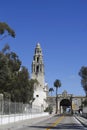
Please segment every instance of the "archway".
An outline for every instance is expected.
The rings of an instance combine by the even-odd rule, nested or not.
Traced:
[[[63,99],[62,101],[61,99],[60,106],[60,113],[71,113],[71,109],[72,105],[69,99]]]

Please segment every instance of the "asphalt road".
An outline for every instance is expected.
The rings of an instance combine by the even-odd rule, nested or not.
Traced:
[[[69,130],[67,129],[72,130],[87,130],[87,128],[86,128],[79,123],[79,122],[75,117],[71,116],[55,116],[48,119],[45,119],[45,120],[38,123],[34,124],[30,126],[31,125],[28,125],[22,128],[18,129],[19,130],[62,130],[60,129],[65,130]]]

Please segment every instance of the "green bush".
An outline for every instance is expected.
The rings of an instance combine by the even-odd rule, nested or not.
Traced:
[[[45,112],[49,112],[49,114],[52,114],[53,110],[53,108],[50,104],[44,111]]]

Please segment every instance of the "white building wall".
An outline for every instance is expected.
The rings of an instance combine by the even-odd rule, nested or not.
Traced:
[[[45,89],[39,86],[36,86],[34,91],[34,95],[35,101],[34,99],[33,105],[40,106],[42,109],[43,107],[43,111],[47,106],[46,100],[47,96],[46,98],[46,92],[43,90]]]

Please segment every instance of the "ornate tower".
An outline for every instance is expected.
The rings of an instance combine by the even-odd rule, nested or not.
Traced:
[[[39,43],[36,45],[35,51],[34,58],[33,56],[32,69],[32,79],[37,79],[39,82],[41,87],[43,87],[44,83],[44,68],[43,59],[42,50]]]
[[[35,99],[33,103],[33,106],[40,106],[39,109],[40,107],[42,111],[43,110],[47,107],[47,102],[46,101],[47,97],[48,87],[46,83],[45,84],[44,75],[44,66],[43,59],[42,50],[39,43],[36,45],[35,52],[33,57],[32,66],[32,79],[37,79],[39,83],[36,85],[35,83],[34,90],[34,95],[33,95]]]

